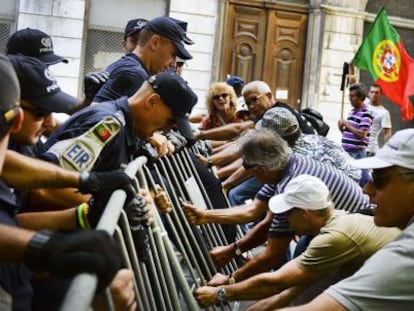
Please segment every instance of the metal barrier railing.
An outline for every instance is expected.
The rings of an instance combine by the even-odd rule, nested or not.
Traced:
[[[199,226],[194,226],[189,224],[181,207],[181,200],[191,201],[194,192],[198,192],[205,207],[209,209],[213,208],[208,195],[193,163],[188,148],[172,155],[162,158],[152,165],[148,166],[146,157],[140,157],[128,164],[125,170],[129,176],[136,177],[140,188],[150,189],[155,192],[157,182],[166,190],[173,208],[171,213],[162,215],[153,207],[154,222],[146,231],[149,247],[147,252],[143,255],[142,241],[138,241],[127,215],[123,210],[126,198],[125,192],[121,190],[115,191],[109,199],[103,214],[96,228],[104,230],[115,237],[120,247],[124,266],[135,272],[134,288],[138,310],[163,310],[167,311],[184,310],[196,311],[200,309],[192,294],[193,289],[207,284],[207,282],[217,271],[208,253],[214,247],[228,244],[221,226],[212,224]],[[62,305],[61,311],[84,310],[89,310],[97,285],[97,279],[95,275],[84,273],[75,277]],[[233,260],[229,265],[225,266],[221,271],[228,274],[238,268]],[[110,295],[107,289],[106,294],[106,310],[114,310]],[[228,304],[217,307],[211,307],[207,310],[233,310]],[[187,185],[191,179],[191,186]]]

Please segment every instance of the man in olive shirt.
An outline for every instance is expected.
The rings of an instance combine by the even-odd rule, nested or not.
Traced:
[[[260,302],[252,308],[259,311],[288,304],[303,291],[326,277],[330,280],[336,280],[350,275],[360,268],[365,260],[378,250],[393,240],[400,234],[400,230],[393,228],[382,228],[376,227],[371,216],[359,214],[347,214],[343,211],[334,210],[329,191],[326,185],[316,177],[304,174],[296,177],[289,182],[284,192],[273,197],[269,202],[269,207],[274,214],[287,214],[291,228],[299,235],[311,235],[315,236],[304,253],[287,263],[275,272],[260,274],[241,282],[219,287],[202,287],[196,290],[196,297],[200,305],[205,307],[222,300],[251,300],[264,298],[277,293],[282,293],[264,302]]]

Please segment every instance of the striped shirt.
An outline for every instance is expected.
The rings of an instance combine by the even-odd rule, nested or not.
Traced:
[[[348,122],[352,127],[370,132],[371,127],[373,118],[368,109],[367,105],[363,104],[359,109],[354,108],[350,112],[347,119]],[[359,150],[364,149],[368,146],[369,138],[369,133],[363,139],[353,133],[347,129],[344,129],[342,136],[342,147],[347,151]]]
[[[355,212],[361,209],[365,209],[370,208],[369,197],[363,194],[361,187],[355,182],[336,168],[330,165],[324,164],[307,157],[299,155],[292,155],[289,159],[288,166],[282,174],[281,179],[277,184],[265,184],[256,195],[257,199],[267,202],[272,196],[283,193],[286,186],[290,180],[299,175],[306,174],[320,178],[327,186],[330,191],[335,208],[340,210],[344,210],[350,212]],[[278,215],[274,214],[272,223],[269,232],[269,236],[282,236],[291,235],[293,232],[290,227],[286,216],[282,214]]]

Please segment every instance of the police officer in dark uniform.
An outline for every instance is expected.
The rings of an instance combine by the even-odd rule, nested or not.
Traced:
[[[77,214],[75,210],[60,212],[55,213],[60,217],[50,217],[51,215],[35,213],[34,215],[24,214],[25,218],[18,221],[16,217],[16,211],[19,207],[10,197],[11,189],[1,180],[0,187],[0,248],[8,250],[0,253],[0,306],[17,310],[31,310],[32,290],[30,286],[30,270],[35,272],[48,273],[53,276],[68,277],[73,276],[81,272],[87,272],[97,274],[100,285],[105,287],[111,280],[120,266],[120,260],[115,243],[107,233],[102,231],[90,231],[67,233],[66,234],[49,230],[44,230],[37,232],[18,228],[19,224],[27,225],[31,228],[38,228],[37,218],[50,224],[50,228],[74,229]],[[10,132],[19,130],[22,119],[22,111],[19,106],[20,92],[18,80],[12,65],[6,57],[0,55],[0,120],[0,171],[2,169]],[[90,173],[80,178],[80,191],[99,190],[108,190],[107,186],[112,184],[114,180],[106,178],[107,182],[106,187],[96,174]],[[125,173],[126,182],[122,188],[130,190],[134,183]],[[71,261],[67,260],[70,255]],[[111,186],[113,190],[118,189]]]
[[[183,43],[189,40],[184,31],[173,19],[163,16],[154,19],[148,22],[140,31],[139,40],[138,44],[133,51],[109,66],[110,75],[108,80],[100,89],[92,101],[97,102],[101,102],[116,99],[122,96],[132,96],[136,91],[149,76],[168,69],[175,66],[176,56],[186,60],[193,58],[185,48]]]
[[[197,96],[182,78],[172,73],[164,72],[150,77],[131,98],[123,97],[117,100],[103,103],[89,107],[75,114],[69,119],[50,137],[46,143],[48,150],[43,157],[66,168],[79,171],[92,169],[98,171],[104,171],[117,168],[123,163],[128,163],[137,156],[142,145],[140,142],[152,136],[155,131],[164,130],[170,130],[174,124],[183,133],[191,132],[188,116],[197,100]],[[176,98],[181,98],[180,102],[176,102]]]

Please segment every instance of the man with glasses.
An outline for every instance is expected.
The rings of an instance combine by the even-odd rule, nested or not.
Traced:
[[[268,129],[256,129],[247,131],[238,141],[244,162],[244,166],[252,172],[258,181],[265,184],[256,195],[252,203],[225,210],[203,210],[189,204],[184,204],[184,209],[190,222],[195,224],[214,223],[239,224],[257,220],[266,215],[265,219],[259,223],[242,238],[233,244],[233,254],[216,258],[216,265],[220,267],[227,263],[233,258],[234,254],[238,255],[265,242],[267,237],[268,244],[264,252],[251,260],[245,265],[236,271],[230,276],[218,275],[211,281],[209,285],[219,285],[242,280],[258,273],[268,271],[274,267],[282,264],[290,242],[294,234],[288,223],[287,219],[282,215],[275,215],[267,211],[267,204],[270,198],[276,194],[283,193],[286,186],[291,179],[302,174],[307,174],[320,178],[329,188],[336,209],[352,212],[370,208],[367,196],[364,196],[359,185],[333,166],[324,164],[304,156],[294,154],[285,141],[279,135]]]
[[[374,224],[373,217],[356,213],[347,215],[344,211],[335,210],[327,187],[318,177],[302,174],[290,180],[283,193],[272,197],[269,202],[269,208],[273,213],[286,216],[291,227],[297,235],[310,235],[315,236],[305,251],[301,255],[285,264],[276,272],[260,274],[239,283],[218,287],[200,287],[195,292],[196,298],[201,306],[205,307],[215,303],[222,293],[229,300],[252,300],[264,298],[274,294],[281,294],[264,301],[259,301],[251,308],[255,310],[272,310],[276,307],[289,305],[292,300],[300,294],[307,294],[301,298],[309,300],[329,285],[354,273],[363,263],[367,259],[378,250],[393,240],[400,234],[400,230],[393,228],[379,228]]]
[[[369,196],[371,201],[376,207],[374,211],[374,221],[377,226],[391,227],[395,226],[403,230],[402,234],[394,241],[390,243],[376,253],[352,276],[332,286],[322,294],[306,305],[298,307],[283,309],[293,311],[323,311],[370,310],[382,311],[395,310],[411,310],[414,303],[414,280],[412,272],[414,268],[414,163],[414,129],[410,128],[396,132],[374,157],[360,159],[353,162],[358,168],[373,169],[372,180],[365,185],[364,190]]]

